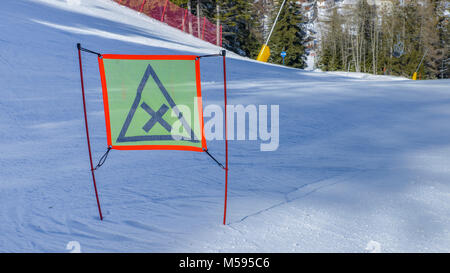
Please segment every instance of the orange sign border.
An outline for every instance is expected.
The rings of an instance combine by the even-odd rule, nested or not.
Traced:
[[[203,111],[201,91],[200,64],[200,60],[199,56],[193,55],[134,55],[112,54],[105,54],[98,57],[99,68],[101,81],[105,118],[107,138],[107,143],[110,148],[117,150],[178,150],[202,152],[207,149],[206,139],[204,133],[204,126]],[[201,132],[201,142],[202,146],[201,148],[197,147],[181,145],[112,145],[111,136],[111,127],[107,88],[103,59],[141,60],[195,60],[196,80],[197,98],[199,117]]]

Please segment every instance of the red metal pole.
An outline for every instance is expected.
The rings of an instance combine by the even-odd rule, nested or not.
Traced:
[[[147,0],[143,0],[142,4],[139,11],[140,12],[142,13],[143,8],[146,1]]]
[[[226,223],[227,200],[227,196],[228,178],[228,139],[227,134],[228,136],[227,127],[227,93],[226,72],[226,52],[224,49],[222,52],[223,57],[223,61],[224,81],[224,97],[225,117],[225,148],[226,152],[225,173],[225,189],[224,208],[224,212],[223,225],[227,224]]]
[[[83,103],[84,114],[87,142],[89,154],[91,169],[92,176],[95,192],[98,208],[101,221],[103,219],[98,194],[95,178],[92,157],[91,149],[90,145],[90,141],[88,125],[87,117],[86,104],[84,86],[81,55],[81,45],[77,44],[79,59],[80,74]]]
[[[183,26],[182,30],[185,31],[186,20],[188,11],[186,8],[183,22]]]
[[[161,22],[164,22],[164,18],[168,2],[168,0],[166,0],[163,11],[161,18]]]
[[[203,24],[202,34],[202,38],[200,39],[204,40],[204,35],[206,23],[206,17],[204,17]]]

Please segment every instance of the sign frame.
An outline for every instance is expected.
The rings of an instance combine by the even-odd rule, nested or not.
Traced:
[[[107,138],[107,144],[111,149],[120,150],[178,150],[202,152],[207,149],[206,139],[204,133],[204,124],[202,100],[201,90],[200,63],[198,56],[194,55],[135,55],[113,54],[104,54],[98,57],[103,99]],[[190,60],[195,62],[195,77],[198,114],[200,127],[201,147],[182,145],[151,145],[147,144],[141,145],[121,145],[112,145],[110,113],[108,99],[108,90],[103,59],[130,60]]]

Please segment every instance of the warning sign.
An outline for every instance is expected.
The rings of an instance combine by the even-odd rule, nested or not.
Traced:
[[[160,56],[148,55],[144,56],[128,55],[104,55],[99,60],[102,81],[103,97],[105,112],[108,144],[114,149],[169,149],[202,151],[206,146],[203,131],[203,118],[200,82],[199,63],[194,56],[165,56],[165,60]]]

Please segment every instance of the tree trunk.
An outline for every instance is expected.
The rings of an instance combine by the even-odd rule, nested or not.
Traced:
[[[198,33],[198,37],[201,38],[201,30],[200,21],[201,23],[200,19],[201,15],[200,6],[200,0],[197,0],[197,23]]]
[[[216,21],[216,45],[219,46],[220,46],[220,5],[218,2],[216,5],[216,12],[217,16]]]
[[[191,0],[189,0],[188,3],[189,23],[189,27],[188,25],[189,30],[189,34],[191,34],[191,36],[193,32],[191,31],[193,30],[192,27],[192,20],[191,5]]]

